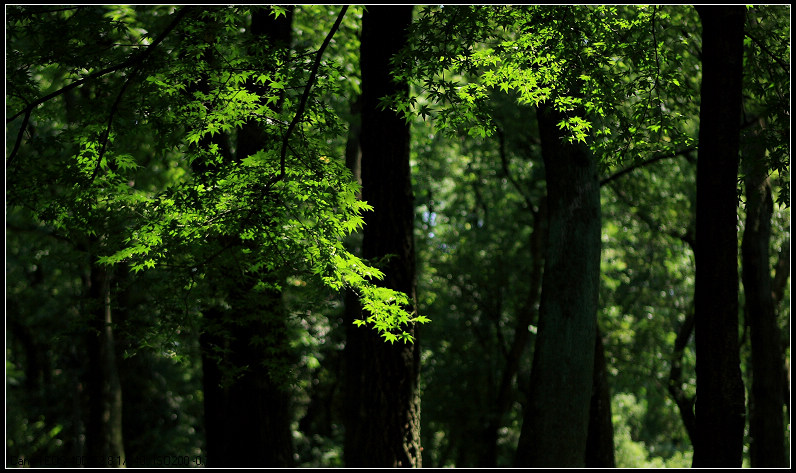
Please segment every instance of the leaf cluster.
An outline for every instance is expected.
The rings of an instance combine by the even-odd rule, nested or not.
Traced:
[[[363,226],[362,212],[372,209],[356,197],[359,190],[331,137],[344,135],[344,123],[327,101],[340,94],[345,65],[329,59],[316,64],[312,44],[296,50],[239,32],[248,28],[248,6],[191,10],[137,70],[126,69],[85,83],[62,101],[47,101],[32,113],[32,123],[53,126],[43,134],[49,141],[28,138],[21,150],[24,155],[53,154],[56,164],[49,169],[21,166],[13,168],[21,183],[11,204],[35,208],[37,218],[65,233],[106,236],[97,256],[100,264],[128,266],[133,273],[160,268],[177,271],[187,287],[211,292],[203,276],[236,259],[242,276],[260,278],[265,288],[290,275],[313,274],[331,288],[352,287],[372,316],[366,320],[390,341],[412,339],[401,326],[428,320],[405,311],[406,295],[380,288],[375,282],[382,274],[346,250],[341,239]],[[125,60],[129,48],[110,56],[97,52],[107,62],[85,68],[92,56],[67,55],[64,63],[57,62],[63,55],[30,47],[31,40],[52,40],[51,32],[43,28],[27,33],[23,28],[28,10],[20,10],[13,19],[12,49],[24,52],[10,58],[14,94],[21,97],[8,105],[19,106],[46,95],[48,84],[24,69],[26,63],[52,74],[73,59],[88,72]],[[121,37],[139,33],[138,44],[146,44],[166,18],[145,24],[162,10],[135,20],[136,10],[122,7],[94,12],[85,22],[99,25],[112,24]],[[241,154],[234,144],[249,130],[257,130],[262,149]],[[69,22],[71,10],[50,14],[53,26]],[[54,88],[82,76],[53,77]],[[95,34],[107,35],[106,30],[94,28]],[[55,149],[53,141],[66,145]],[[279,7],[272,13],[285,14]]]
[[[419,91],[407,103],[391,102],[394,107],[410,116],[433,116],[438,129],[463,131],[472,136],[487,137],[495,131],[495,124],[490,121],[490,91],[513,92],[520,104],[552,106],[566,117],[559,124],[570,142],[587,142],[600,155],[605,166],[613,165],[628,158],[637,159],[652,153],[690,145],[693,140],[685,120],[690,116],[682,106],[691,106],[695,92],[686,69],[690,57],[676,24],[686,20],[660,7],[597,6],[586,8],[540,6],[525,7],[465,6],[446,6],[425,8],[414,26],[413,43],[395,61],[400,76],[414,80]]]

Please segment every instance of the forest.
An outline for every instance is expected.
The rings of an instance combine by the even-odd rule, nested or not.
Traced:
[[[6,292],[5,319],[6,467],[554,467],[790,467],[790,6],[330,5],[6,5]]]

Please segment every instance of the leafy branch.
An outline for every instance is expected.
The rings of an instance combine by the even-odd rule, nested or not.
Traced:
[[[298,108],[283,137],[280,155],[280,173],[275,180],[277,181],[283,179],[285,175],[286,158],[289,140],[290,136],[300,120],[305,110],[310,91],[316,79],[317,74],[323,54],[339,27],[349,6],[345,5],[341,10],[336,20],[317,53],[311,68],[307,85],[300,99]]]
[[[789,75],[790,73],[790,66],[784,62],[777,56],[761,41],[747,31],[744,35],[749,38],[767,55],[773,60]]]
[[[175,15],[173,20],[145,50],[131,56],[123,62],[93,73],[32,102],[6,120],[7,124],[12,122],[22,115],[24,116],[14,147],[7,160],[8,166],[12,163],[19,149],[23,135],[27,128],[31,113],[39,106],[65,93],[90,81],[114,72],[141,64],[151,55],[154,50],[176,27],[182,19],[193,7],[188,6],[180,9]],[[110,124],[113,118],[113,114],[118,107],[121,97],[129,82],[129,78],[112,107],[108,128],[104,135],[106,141],[109,132]],[[103,142],[103,152],[105,147]]]

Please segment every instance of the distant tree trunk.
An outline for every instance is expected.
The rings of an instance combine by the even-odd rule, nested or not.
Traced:
[[[616,468],[615,459],[610,387],[608,380],[607,367],[602,336],[598,328],[596,337],[592,396],[591,400],[585,466],[589,468]]]
[[[682,360],[684,351],[690,338],[694,331],[695,317],[692,311],[687,316],[677,333],[671,358],[670,376],[668,386],[668,390],[679,409],[680,415],[693,447],[696,441],[696,422],[694,412],[694,397],[686,394],[683,388],[682,369]]]
[[[532,263],[527,279],[527,296],[515,319],[514,337],[505,358],[505,365],[499,381],[496,400],[492,405],[486,407],[486,422],[481,437],[482,445],[478,460],[478,467],[497,467],[499,431],[504,422],[506,414],[511,409],[512,392],[516,385],[514,381],[517,375],[522,357],[530,339],[529,325],[533,323],[535,311],[539,298],[541,286],[544,257],[544,243],[546,236],[546,205],[543,198],[542,203],[537,210],[530,209],[533,216],[533,228],[528,242],[531,247]]]
[[[745,298],[745,316],[750,329],[752,355],[752,386],[749,405],[751,443],[750,448],[751,467],[788,467],[785,447],[785,431],[783,419],[784,390],[783,361],[780,346],[781,337],[776,317],[775,302],[772,295],[771,272],[769,256],[773,202],[765,162],[765,149],[760,142],[752,142],[745,150],[744,158],[746,199],[746,223],[742,243],[742,276]]]
[[[565,143],[557,125],[564,117],[550,107],[542,106],[537,111],[547,183],[548,232],[539,321],[531,377],[530,393],[518,446],[516,466],[549,467],[584,467],[593,379],[599,280],[601,216],[599,179],[595,160],[585,145]]]
[[[400,116],[379,106],[379,98],[395,93],[408,94],[408,84],[392,81],[389,59],[406,43],[406,31],[412,20],[412,6],[368,6],[362,19],[361,56],[362,83],[361,168],[364,198],[375,210],[365,215],[366,224],[363,233],[362,253],[365,258],[376,259],[387,257],[382,269],[385,273],[384,286],[404,292],[415,300],[415,270],[413,224],[414,211],[409,158],[409,126]],[[410,331],[416,338],[415,344],[387,343],[372,330],[354,327],[350,318],[347,323],[347,341],[344,354],[346,363],[346,411],[344,456],[347,467],[421,467],[418,382],[419,378],[419,352],[416,328]]]
[[[119,467],[125,461],[122,427],[122,392],[116,359],[114,338],[113,334],[110,285],[111,275],[105,267],[91,264],[88,275],[84,281],[87,288],[88,302],[86,308],[91,312],[90,327],[87,343],[89,359],[88,387],[89,409],[86,427],[86,467]]]
[[[745,418],[744,388],[741,376],[738,334],[738,248],[736,231],[737,209],[737,180],[742,94],[742,66],[745,7],[711,7],[698,7],[703,27],[703,72],[701,96],[699,146],[697,170],[695,315],[697,392],[696,409],[697,441],[695,445],[693,466],[698,467],[741,467]]]
[[[262,273],[248,275],[233,261],[245,258],[235,253],[245,247],[244,242],[234,237],[218,244],[232,248],[227,253],[233,262],[223,268],[218,284],[225,289],[228,308],[210,307],[204,310],[206,328],[200,339],[203,356],[203,376],[207,467],[289,467],[294,465],[291,424],[292,420],[289,383],[283,373],[290,361],[285,309],[281,291],[274,289],[256,290],[257,282],[278,283],[271,275]],[[252,13],[251,33],[256,36],[266,35],[274,47],[289,46],[293,8],[287,8],[287,16],[275,18],[266,10],[257,10]],[[234,159],[241,160],[267,146],[269,138],[257,123],[247,121],[239,131]],[[228,153],[225,159],[232,160]]]

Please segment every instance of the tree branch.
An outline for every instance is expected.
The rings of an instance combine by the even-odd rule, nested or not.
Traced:
[[[101,162],[105,153],[113,120],[116,113],[122,97],[128,86],[132,80],[137,74],[138,69],[134,69],[125,82],[111,107],[106,127],[100,140],[101,146],[97,159],[94,170],[86,186],[87,187],[92,183],[98,174],[101,167]]]
[[[680,411],[681,418],[686,429],[688,435],[693,445],[695,441],[696,431],[696,425],[694,411],[694,404],[695,398],[686,394],[683,388],[682,369],[682,360],[684,351],[694,329],[694,313],[690,311],[687,315],[677,334],[673,351],[671,357],[670,372],[668,386],[668,390]]]
[[[671,153],[655,156],[639,163],[634,164],[600,181],[600,185],[601,187],[613,181],[637,169],[662,160],[672,158],[683,155],[696,150],[696,146],[691,146]]]
[[[22,124],[16,138],[14,147],[11,153],[7,159],[7,166],[11,166],[14,158],[17,154],[21,144],[22,138],[27,127],[32,112],[32,108],[25,111],[25,112]]]
[[[497,132],[499,143],[499,154],[501,161],[501,166],[505,176],[516,190],[522,197],[525,202],[525,204],[530,211],[534,211],[535,207],[531,198],[524,191],[522,187],[510,172],[508,164],[508,160],[505,149],[505,136],[502,129],[498,127]]]
[[[788,64],[786,64],[764,45],[762,42],[753,36],[748,32],[745,32],[745,36],[751,39],[761,50],[778,64],[786,73],[790,74],[790,68]]]
[[[293,119],[290,123],[283,137],[280,158],[280,173],[274,182],[282,179],[285,175],[286,157],[288,146],[290,136],[303,115],[309,95],[311,89],[315,80],[322,56],[326,48],[330,43],[341,23],[347,10],[348,6],[346,4],[341,10],[336,20],[317,53],[313,64],[310,71],[308,82],[300,99],[299,106]]]
[[[42,104],[90,81],[116,71],[137,65],[143,62],[177,25],[181,20],[193,7],[188,6],[180,9],[175,15],[173,20],[159,36],[144,50],[115,65],[93,73],[32,102],[26,106],[21,110],[6,120],[7,124],[12,122],[21,115],[26,116],[18,133],[14,149],[7,160],[8,164],[12,161],[18,151],[22,136],[27,127],[30,115],[35,108]],[[117,106],[121,97],[121,93],[113,107]],[[126,83],[122,90],[122,94],[128,84]]]
[[[695,241],[693,233],[693,227],[691,226],[681,234],[678,233],[673,230],[664,230],[661,224],[653,220],[650,216],[643,213],[637,209],[632,214],[635,218],[648,226],[652,231],[664,234],[681,241],[694,251],[695,249]],[[619,200],[629,207],[631,207],[630,199],[619,189],[615,186],[609,187],[612,189]]]

